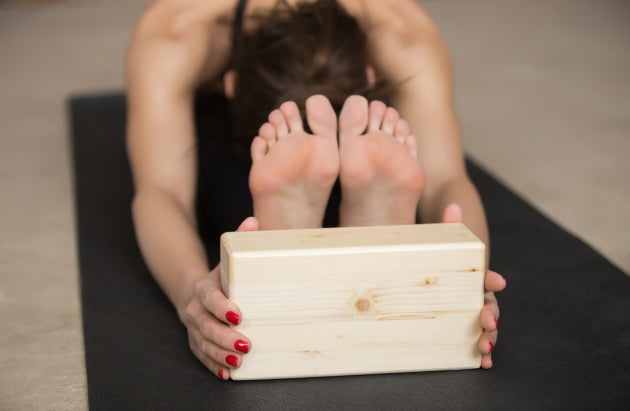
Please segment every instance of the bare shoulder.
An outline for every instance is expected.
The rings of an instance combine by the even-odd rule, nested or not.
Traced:
[[[399,68],[394,72],[390,72],[394,78],[401,78],[395,74],[406,76],[427,70],[427,65],[435,67],[439,71],[450,72],[450,58],[443,38],[437,26],[429,14],[414,0],[341,0],[350,13],[358,19],[368,37],[368,43],[372,56],[377,60],[392,59],[391,64],[385,63],[391,69],[395,64]]]
[[[230,48],[230,25],[237,0],[159,0],[149,5],[137,23],[128,47],[126,57],[126,72],[129,80],[137,79],[129,83],[146,82],[156,84],[166,82],[182,90],[190,90],[202,83],[216,80],[224,70],[229,58]]]
[[[229,24],[236,6],[237,0],[215,0],[211,1],[203,0],[155,0],[149,4],[140,18],[136,27],[136,31],[141,31],[146,34],[164,36],[164,35],[177,37],[185,30],[195,25],[199,24],[207,26],[219,24]]]
[[[371,29],[382,30],[387,30],[409,38],[412,34],[425,36],[433,33],[438,32],[436,25],[426,11],[414,0],[340,0],[340,3],[356,18]]]
[[[435,90],[437,83],[442,84],[439,94],[446,95],[450,94],[451,61],[447,49],[441,34],[433,20],[425,10],[414,0],[340,0],[346,8],[360,23],[368,38],[368,50],[372,63],[380,74],[390,81],[397,82],[407,79],[414,79],[405,83],[404,90],[424,90],[425,95],[429,89]],[[431,87],[427,88],[425,83],[430,83]],[[436,94],[437,90],[429,93]]]

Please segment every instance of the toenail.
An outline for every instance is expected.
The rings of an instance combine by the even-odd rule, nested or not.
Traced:
[[[491,342],[489,342],[490,349],[489,352],[492,353],[494,348],[494,344]]]

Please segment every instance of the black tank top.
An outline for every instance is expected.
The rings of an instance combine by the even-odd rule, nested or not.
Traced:
[[[236,7],[232,30],[232,44],[234,48],[241,34],[244,17],[244,15],[248,0],[239,0]]]

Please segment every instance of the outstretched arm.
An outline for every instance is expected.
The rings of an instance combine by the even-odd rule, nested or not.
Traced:
[[[421,221],[425,223],[438,222],[462,222],[469,228],[489,247],[489,240],[485,214],[479,195],[466,173],[461,135],[454,106],[452,67],[446,47],[439,31],[428,15],[412,0],[384,0],[370,3],[365,12],[363,23],[367,30],[372,59],[375,68],[394,84],[400,82],[392,98],[392,104],[408,122],[412,133],[416,136],[418,143],[418,158],[425,170],[425,185],[418,209]],[[487,271],[485,277],[485,297],[480,319],[484,331],[479,341],[483,369],[492,367],[491,353],[497,340],[499,309],[494,293],[503,290],[506,285],[505,279],[493,271]]]
[[[205,17],[198,14],[193,18],[193,10],[182,6],[181,2],[161,1],[150,6],[139,21],[129,44],[125,68],[128,102],[127,144],[133,173],[135,188],[133,215],[139,242],[150,269],[173,303],[180,308],[199,273],[208,271],[202,246],[197,236],[194,208],[196,165],[193,111],[193,99],[195,88],[207,74],[220,73],[218,61],[226,59],[228,50],[219,50],[220,40],[210,40],[216,25],[211,23],[221,15],[220,2],[206,2],[215,4],[215,10],[207,9]],[[210,68],[207,56],[213,51],[217,58]]]
[[[197,233],[194,209],[196,162],[193,110],[193,96],[197,85],[221,75],[227,61],[229,50],[229,28],[221,21],[230,19],[235,0],[198,2],[162,0],[152,4],[140,19],[129,45],[125,68],[128,102],[127,146],[132,168],[135,188],[132,210],[136,233],[142,253],[154,277],[176,308],[181,320],[187,326],[191,348],[200,361],[221,378],[229,378],[229,367],[240,364],[240,354],[250,341],[223,323],[239,314],[238,308],[224,297],[220,289],[218,268],[210,272],[203,247]],[[255,221],[244,224],[243,229],[256,229]]]
[[[414,0],[382,0],[377,2],[369,2],[362,19],[368,36],[372,62],[377,71],[397,86],[392,97],[392,104],[408,122],[412,133],[416,136],[418,143],[418,158],[425,170],[425,185],[419,206],[419,214],[422,222],[440,222],[445,208],[450,203],[461,204],[464,222],[487,245],[488,239],[485,216],[479,195],[466,174],[460,130],[454,107],[452,69],[448,53],[440,32],[426,12]]]

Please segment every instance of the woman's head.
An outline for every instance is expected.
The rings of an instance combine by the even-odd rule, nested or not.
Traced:
[[[285,101],[294,100],[301,109],[304,119],[304,102],[311,95],[324,94],[338,113],[346,98],[352,94],[366,94],[374,90],[368,74],[366,38],[356,21],[334,0],[320,0],[309,3],[301,3],[294,7],[281,0],[270,14],[266,15],[257,32],[240,34],[233,55],[233,68],[236,76],[232,101],[237,144],[245,148],[257,133],[258,129],[266,120],[268,113]]]

